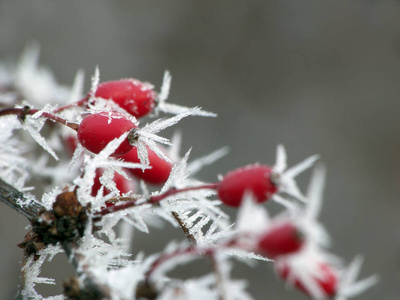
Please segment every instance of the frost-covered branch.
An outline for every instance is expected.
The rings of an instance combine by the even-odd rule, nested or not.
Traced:
[[[42,265],[61,252],[65,252],[77,275],[64,282],[64,295],[53,296],[46,299],[101,299],[124,300],[141,299],[174,300],[251,300],[245,279],[232,279],[231,274],[235,257],[247,262],[255,260],[268,262],[283,281],[317,300],[325,300],[334,296],[341,300],[357,295],[377,282],[375,275],[356,282],[362,261],[359,255],[347,269],[329,250],[329,235],[318,219],[322,206],[322,194],[325,183],[325,170],[315,165],[320,156],[314,155],[288,168],[286,151],[281,144],[277,148],[275,164],[254,163],[236,168],[211,183],[200,181],[196,176],[201,168],[215,162],[227,153],[227,148],[222,148],[195,160],[190,159],[191,148],[180,157],[180,133],[170,139],[157,135],[160,131],[175,125],[184,118],[192,116],[213,117],[217,115],[196,107],[190,108],[166,102],[169,94],[171,75],[166,71],[161,91],[157,93],[152,84],[132,78],[101,82],[99,69],[94,73],[90,90],[83,92],[83,74],[78,72],[72,88],[59,86],[48,70],[38,66],[38,47],[26,52],[15,70],[0,70],[6,79],[0,87],[0,200],[28,218],[31,224],[29,232],[18,246],[24,250],[21,295],[23,299],[44,299],[36,290],[36,284],[56,284],[54,279],[40,276]],[[143,244],[134,242],[135,230],[154,236],[153,228],[168,226],[182,229],[187,240],[171,241],[156,253],[145,257]],[[210,259],[212,267],[209,274],[194,278],[173,278],[169,271],[200,258]],[[297,184],[297,175],[310,168],[314,169],[308,193],[304,194]],[[29,193],[34,187],[25,186],[34,178],[41,182],[44,192],[38,199]],[[281,204],[281,211],[271,216],[267,208],[270,200]],[[224,210],[227,206],[238,209],[237,218],[233,218]],[[65,126],[50,126],[42,131],[48,120]],[[143,125],[143,116],[153,120]],[[164,113],[175,115],[165,119]],[[45,150],[39,153],[37,144]],[[51,155],[57,160],[49,162]]]
[[[30,220],[38,216],[39,212],[45,210],[45,207],[35,200],[26,198],[23,193],[19,191],[12,186],[8,184],[0,178],[0,201],[1,201],[29,219]]]
[[[95,213],[96,216],[103,216],[115,212],[127,209],[132,207],[139,206],[147,204],[156,204],[165,199],[169,197],[174,195],[191,191],[215,189],[217,186],[217,184],[206,184],[200,186],[190,187],[179,189],[171,189],[163,193],[156,195],[151,196],[147,199],[135,197],[132,198],[122,197],[123,203],[117,205],[104,208],[98,212]],[[110,201],[117,201],[121,198],[113,198],[115,199],[110,199]],[[145,201],[139,201],[143,199]]]
[[[76,130],[79,128],[78,124],[71,122],[68,121],[63,118],[53,114],[36,109],[32,109],[28,106],[24,106],[23,108],[8,108],[0,110],[0,118],[1,116],[12,115],[17,115],[20,120],[24,121],[27,115],[34,115],[38,113],[40,114],[36,117],[41,117],[54,121],[71,128],[71,129]]]

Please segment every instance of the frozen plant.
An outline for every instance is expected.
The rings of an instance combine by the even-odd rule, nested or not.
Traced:
[[[72,88],[59,86],[50,71],[38,65],[38,47],[27,49],[16,69],[0,66],[0,200],[28,218],[31,228],[19,246],[24,252],[19,295],[24,299],[44,299],[35,288],[40,284],[56,284],[54,279],[41,276],[41,266],[63,252],[75,269],[76,276],[64,280],[64,293],[45,299],[200,299],[240,300],[252,299],[246,279],[232,278],[231,271],[236,259],[248,261],[260,260],[270,264],[284,283],[301,291],[313,299],[346,299],[356,296],[377,282],[376,275],[356,282],[362,259],[358,256],[346,269],[340,259],[328,251],[329,236],[318,220],[326,172],[317,162],[319,156],[313,156],[287,169],[286,152],[282,145],[278,145],[276,163],[272,165],[255,163],[232,170],[215,182],[203,182],[194,176],[200,169],[227,154],[225,147],[196,160],[190,160],[191,148],[180,154],[181,133],[176,133],[171,140],[161,135],[162,129],[176,125],[181,119],[193,116],[212,117],[216,115],[196,107],[188,108],[167,102],[171,79],[169,72],[165,73],[161,92],[156,92],[153,85],[136,79],[123,79],[100,83],[100,72],[96,70],[90,91],[82,93],[83,77],[79,71]],[[152,235],[152,228],[161,222],[182,229],[182,237],[170,242],[158,253],[146,256],[133,237],[134,229]],[[195,278],[173,278],[169,271],[198,259],[211,261],[211,273]],[[314,168],[308,192],[303,194],[294,179],[308,168]],[[276,201],[283,208],[279,214],[271,217],[264,204],[270,200]],[[32,176],[43,182],[43,196],[35,195],[30,187]],[[237,219],[232,221],[224,210],[226,206],[238,208]]]

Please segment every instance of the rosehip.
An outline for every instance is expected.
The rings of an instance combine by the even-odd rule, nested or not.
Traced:
[[[105,148],[109,142],[119,137],[126,132],[130,132],[137,127],[132,121],[122,114],[117,112],[107,113],[98,113],[92,114],[83,119],[78,128],[77,136],[80,143],[88,150],[97,154]],[[115,156],[119,156],[124,154],[131,150],[134,147],[129,143],[130,135],[128,138],[122,142],[112,155]]]
[[[135,191],[135,187],[134,183],[130,180],[126,179],[125,177],[120,174],[115,172],[114,174],[113,181],[115,182],[116,186],[119,191],[119,196],[130,191],[134,192]],[[104,169],[100,168],[96,170],[96,175],[93,184],[91,194],[94,198],[95,197],[102,186],[100,182],[100,178],[103,174],[104,173]],[[104,196],[107,195],[111,192],[108,188],[104,188]],[[112,203],[107,203],[107,207],[108,206],[112,205]]]
[[[100,83],[95,93],[95,97],[100,97],[106,99],[110,99],[131,114],[137,118],[143,117],[148,114],[154,109],[155,103],[156,95],[151,84],[145,83],[135,79],[122,79],[115,81],[111,81]]]
[[[251,192],[255,198],[259,203],[269,200],[273,194],[277,192],[278,188],[271,180],[271,176],[273,169],[269,166],[257,164],[253,164],[240,168],[234,170],[225,175],[218,185],[218,194],[221,201],[227,205],[237,207],[241,204],[245,192]]]
[[[313,279],[314,283],[320,290],[323,294],[325,298],[330,298],[334,297],[337,291],[338,287],[338,275],[335,269],[330,265],[326,263],[322,262],[317,262],[318,275],[314,275]],[[284,280],[290,279],[292,283],[293,282],[295,287],[311,297],[313,297],[313,294],[311,288],[307,287],[307,283],[299,276],[294,275],[290,273],[290,267],[286,264],[277,270],[278,275]],[[306,281],[309,282],[309,280]]]
[[[151,168],[142,170],[143,169],[128,169],[133,175],[143,180],[148,183],[157,185],[164,184],[167,180],[169,176],[172,169],[172,164],[157,155],[154,151],[147,147],[148,155],[149,160]],[[133,148],[131,151],[121,157],[121,159],[127,162],[140,163],[140,161],[138,157],[137,148]]]
[[[285,255],[294,253],[300,250],[304,243],[303,235],[301,231],[293,224],[289,222],[275,225],[262,235],[258,243],[259,251],[264,254],[269,258],[274,258],[281,255]]]

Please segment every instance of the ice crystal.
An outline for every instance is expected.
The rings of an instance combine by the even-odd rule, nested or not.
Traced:
[[[379,281],[379,277],[377,275],[373,275],[360,281],[355,282],[360,270],[364,259],[360,256],[356,256],[352,263],[346,268],[342,270],[340,278],[338,294],[335,300],[345,300],[356,296],[362,293],[374,285]]]
[[[96,91],[99,84],[100,78],[100,72],[98,67],[96,66],[94,74],[91,79],[91,88],[89,93],[90,97],[94,97],[94,95]]]
[[[139,159],[142,163],[147,165],[150,163],[148,157],[146,145],[152,150],[160,157],[169,162],[172,160],[158,147],[156,143],[160,143],[168,145],[171,145],[170,141],[166,138],[155,135],[160,131],[178,123],[181,119],[194,114],[199,108],[194,108],[185,111],[173,117],[166,119],[158,119],[149,124],[147,124],[142,128],[136,131],[136,132],[139,137],[138,141],[135,142],[134,146],[136,146],[138,150],[138,155]]]
[[[46,140],[40,133],[40,132],[42,128],[45,123],[46,119],[40,117],[44,111],[45,112],[52,109],[51,108],[50,106],[47,106],[43,109],[38,111],[38,112],[31,116],[26,116],[25,120],[22,124],[22,128],[27,131],[38,144],[46,151],[58,161],[60,160],[54,151],[50,146]]]
[[[287,194],[297,199],[302,201],[306,201],[305,197],[303,196],[294,179],[298,175],[302,172],[309,168],[319,159],[319,155],[315,155],[308,158],[294,166],[288,169],[287,170],[286,155],[286,151],[282,145],[278,145],[277,150],[277,157],[276,162],[273,168],[273,179],[275,183],[279,185],[279,191]],[[273,196],[272,199],[279,201],[279,197],[278,199]]]
[[[116,238],[116,234],[114,228],[121,220],[123,220],[135,228],[145,233],[150,233],[144,217],[147,214],[151,214],[150,205],[141,205],[136,207],[135,207],[118,211],[108,215],[104,216],[98,224],[102,226],[100,232],[106,234],[111,241],[112,241]]]
[[[66,104],[71,103],[75,103],[73,102],[77,101],[82,98],[83,94],[84,82],[84,72],[83,70],[79,70],[76,74],[73,84],[71,88],[69,97],[67,101],[66,100]]]
[[[29,256],[24,263],[22,270],[24,278],[24,283],[23,287],[21,291],[21,296],[25,299],[45,299],[36,291],[35,286],[38,284],[48,284],[52,285],[56,284],[54,279],[45,277],[40,277],[41,270],[42,264],[46,261],[50,262],[54,257],[57,254],[63,251],[59,245],[54,246],[49,244],[47,247],[41,250],[37,253],[38,257],[36,261],[34,255]],[[65,299],[61,294],[60,296],[53,297],[48,299]]]
[[[166,71],[163,78],[163,82],[160,93],[158,95],[158,104],[155,109],[155,113],[161,112],[174,114],[178,115],[191,109],[187,107],[175,104],[167,103],[166,101],[169,95],[171,81],[171,77],[170,72]],[[195,116],[214,117],[218,116],[214,113],[199,109],[197,109],[191,114]]]
[[[188,163],[187,167],[187,171],[191,174],[192,177],[199,172],[202,168],[215,162],[228,154],[230,148],[226,147],[221,148],[216,150],[204,156],[198,158]],[[168,155],[173,162],[177,162],[181,160],[180,152],[181,150],[182,135],[180,131],[175,131],[171,139],[171,144],[172,144],[168,150]]]
[[[181,160],[174,165],[171,171],[170,175],[168,179],[160,191],[160,193],[164,193],[165,192],[171,188],[182,188],[187,186],[186,180],[189,176],[190,175],[186,169],[187,168],[187,164],[191,150],[192,149],[189,149]]]
[[[108,243],[101,239],[96,237],[86,230],[84,237],[80,241],[79,248],[74,251],[69,259],[73,259],[75,256],[79,257],[78,264],[78,271],[85,271],[101,279],[103,274],[107,272],[107,270],[110,266],[114,268],[118,267],[122,267],[132,264],[129,259],[131,255],[126,251],[127,247],[123,241],[117,239],[111,242],[113,243]]]
[[[212,152],[207,155],[198,158],[190,162],[189,163],[187,167],[188,172],[192,175],[192,176],[196,174],[204,167],[208,165],[212,164],[223,157],[227,155],[229,151],[229,147],[223,147]]]
[[[141,164],[139,164],[126,162],[110,158],[110,156],[119,146],[127,136],[129,132],[127,132],[109,143],[100,153],[94,156],[86,155],[84,159],[84,175],[76,177],[73,182],[79,187],[78,192],[78,199],[84,204],[91,202],[92,196],[91,197],[92,188],[97,168],[108,168],[113,167],[113,170],[121,174],[125,174],[121,169],[122,167],[131,168],[141,168],[145,169],[149,167]],[[92,200],[93,209],[96,210],[104,204],[104,199],[100,200],[101,196],[98,201]],[[113,186],[112,179],[107,180],[106,176],[104,179],[107,185],[111,187]],[[116,192],[114,188],[114,193]]]
[[[41,204],[48,210],[50,210],[52,208],[54,201],[55,203],[56,197],[63,191],[57,186],[56,186],[48,193],[44,193],[41,199]]]
[[[28,160],[24,156],[25,153],[29,152],[30,147],[14,136],[14,130],[21,127],[20,123],[15,116],[8,116],[0,118],[0,172],[2,176],[2,179],[21,191],[26,191],[25,183],[29,176],[28,168],[29,164]]]
[[[237,215],[236,229],[239,233],[246,234],[250,233],[255,234],[262,232],[269,226],[270,220],[268,213],[262,206],[255,201],[254,197],[250,194],[245,194],[244,199],[240,208]]]
[[[84,147],[79,143],[78,143],[73,154],[73,156],[71,160],[68,165],[68,172],[70,172],[72,168],[73,169],[76,164],[81,158],[84,151]]]

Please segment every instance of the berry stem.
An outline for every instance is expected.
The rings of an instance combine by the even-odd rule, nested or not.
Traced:
[[[0,118],[1,116],[10,115],[17,115],[20,120],[24,121],[27,115],[32,115],[38,112],[40,110],[36,109],[31,109],[30,107],[26,106],[22,108],[9,108],[1,110],[0,111]],[[47,112],[42,112],[41,117],[47,118],[48,119],[54,121],[71,128],[72,129],[76,131],[78,130],[79,126],[78,124],[70,122],[62,118]]]
[[[165,262],[178,256],[189,254],[195,254],[199,251],[198,250],[197,248],[196,248],[191,247],[183,249],[177,250],[171,253],[165,254],[156,259],[150,267],[148,271],[146,272],[145,277],[145,282],[146,284],[150,284],[150,278],[152,275],[157,269],[159,267]]]
[[[233,238],[223,244],[205,247],[203,248],[199,247],[195,247],[192,245],[186,248],[173,251],[173,252],[162,255],[157,259],[153,263],[148,270],[145,275],[145,283],[150,285],[150,278],[159,267],[165,262],[176,257],[184,255],[196,254],[200,256],[205,256],[209,257],[212,261],[214,270],[217,274],[220,272],[216,264],[218,264],[217,260],[215,257],[215,253],[220,250],[224,249],[235,248],[240,248],[241,246],[237,239]]]
[[[58,113],[62,111],[70,108],[82,106],[87,103],[88,99],[89,99],[87,95],[86,97],[82,98],[82,99],[70,104],[63,106],[60,107],[54,110],[55,113]]]
[[[163,200],[169,196],[189,191],[204,189],[215,189],[218,187],[218,183],[214,183],[212,184],[207,184],[199,186],[194,187],[190,187],[179,189],[172,188],[164,193],[159,195],[154,196],[150,196],[147,201],[138,203],[136,202],[142,198],[137,199],[133,199],[129,201],[124,202],[123,204],[106,207],[102,209],[94,214],[96,216],[103,216],[114,212],[141,205],[146,204],[154,204],[158,203]],[[109,199],[112,200],[114,199]]]

